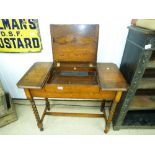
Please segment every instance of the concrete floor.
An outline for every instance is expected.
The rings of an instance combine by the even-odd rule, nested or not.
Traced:
[[[0,129],[0,135],[53,135],[104,135],[103,131],[105,126],[105,122],[103,118],[95,118],[79,117],[75,117],[45,116],[44,123],[44,131],[41,132],[37,127],[34,115],[33,114],[31,107],[28,101],[24,100],[15,100],[13,101],[15,104],[18,117],[17,121],[5,126],[1,128]],[[99,102],[85,101],[50,101],[51,106],[53,111],[77,112],[87,112],[98,113],[100,112],[99,107],[80,107],[86,105],[92,106],[95,106],[100,104]],[[108,134],[111,135],[143,135],[145,134],[150,135],[154,135],[155,133],[155,129],[122,129],[118,131],[114,131],[111,125],[111,128]],[[42,112],[44,108],[43,104],[45,103],[41,100],[37,100],[36,103],[38,105],[38,109],[40,113]],[[59,105],[61,104],[77,104],[82,106],[69,106]],[[52,104],[56,104],[57,105],[52,105]]]

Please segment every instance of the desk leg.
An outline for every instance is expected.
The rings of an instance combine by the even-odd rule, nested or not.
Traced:
[[[45,98],[46,104],[47,109],[50,111],[50,104],[48,98]]]
[[[103,100],[101,103],[101,106],[100,111],[103,112],[104,112],[105,106],[105,102],[107,101]]]
[[[111,109],[109,113],[109,115],[106,122],[106,126],[104,131],[106,134],[109,130],[111,122],[112,122],[113,116],[115,112],[116,107],[120,100],[122,95],[122,91],[119,91],[117,92],[112,105]]]
[[[41,132],[42,130],[43,132],[43,125],[39,115],[39,113],[36,106],[34,99],[33,101],[33,96],[31,94],[29,89],[24,89],[26,95],[29,100],[30,100],[33,111],[37,122],[37,125]]]

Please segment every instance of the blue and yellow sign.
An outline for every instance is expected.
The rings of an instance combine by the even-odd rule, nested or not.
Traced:
[[[0,19],[0,52],[23,52],[40,52],[42,49],[42,47],[40,35],[39,31],[38,20],[34,19]]]

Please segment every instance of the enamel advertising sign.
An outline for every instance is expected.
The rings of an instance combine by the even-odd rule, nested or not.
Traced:
[[[11,53],[18,52],[40,52],[42,49],[42,45],[39,31],[38,20],[36,19],[0,19],[0,52],[4,52],[3,53],[7,52]]]

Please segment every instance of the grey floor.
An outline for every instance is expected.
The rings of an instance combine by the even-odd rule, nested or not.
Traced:
[[[46,116],[44,120],[44,131],[41,132],[37,127],[36,124],[35,118],[32,111],[31,107],[28,101],[24,100],[15,100],[13,101],[15,104],[18,117],[18,120],[10,124],[0,128],[0,135],[54,135],[104,135],[104,132],[105,122],[103,118],[97,118],[75,117],[66,117],[56,116],[58,117],[52,116]],[[100,104],[99,102],[85,101],[50,101],[51,106],[53,111],[77,112],[87,112],[98,113],[100,112],[99,107],[95,107]],[[122,129],[118,131],[114,131],[112,127],[112,125],[108,134],[111,135],[147,135],[154,135],[155,133],[155,129]],[[44,107],[44,102],[41,100],[37,100],[36,102],[38,109],[40,113],[43,111]],[[66,106],[66,104],[72,105],[76,104],[81,106]],[[91,107],[86,107],[84,106],[88,105]],[[96,106],[94,107],[92,109],[92,106]],[[63,105],[61,104],[65,104],[65,106]]]

